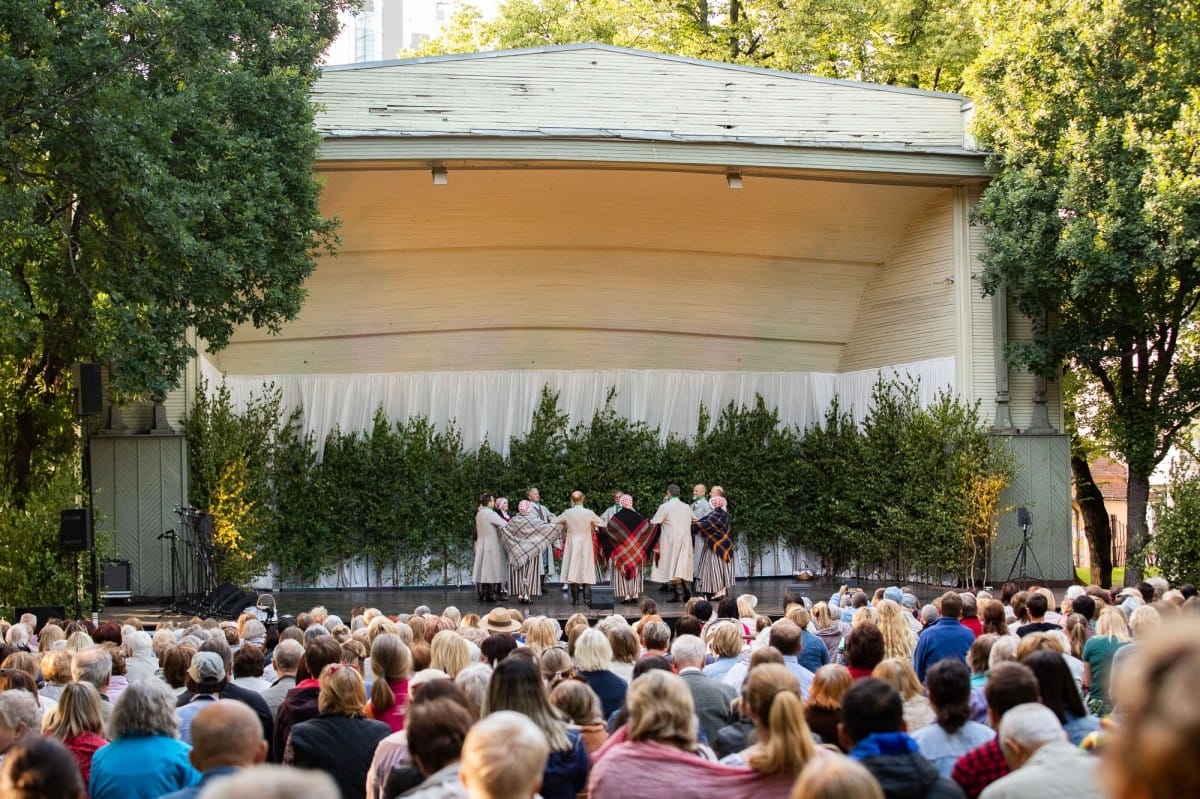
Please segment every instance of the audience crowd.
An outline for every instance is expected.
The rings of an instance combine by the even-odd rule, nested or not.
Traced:
[[[722,799],[927,797],[1152,799],[1200,795],[1200,599],[1195,588],[1154,580],[1115,594],[1095,586],[1069,588],[1061,602],[1045,587],[945,594],[924,605],[909,587],[883,587],[872,595],[845,588],[822,602],[787,593],[780,619],[757,614],[757,597],[693,598],[669,625],[647,597],[638,617],[573,615],[565,622],[498,607],[482,616],[422,607],[397,615],[357,607],[346,622],[320,607],[266,626],[251,612],[232,622],[199,619],[146,631],[138,618],[98,625],[26,616],[0,627],[0,799],[187,799],[301,797],[308,799],[528,799],[716,796]]]

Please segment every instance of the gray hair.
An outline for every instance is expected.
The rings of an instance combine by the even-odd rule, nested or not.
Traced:
[[[129,736],[144,735],[162,735],[177,738],[178,728],[178,718],[175,711],[176,700],[174,692],[164,681],[157,679],[146,679],[130,683],[121,694],[113,709],[108,726],[109,737],[113,740]]]
[[[340,799],[340,792],[332,777],[322,771],[299,769],[271,764],[262,764],[239,769],[233,775],[217,779],[204,788],[199,795],[199,799]]]
[[[304,639],[306,645],[321,637],[330,636],[330,631],[321,624],[313,623],[308,626],[304,632]]]
[[[575,643],[575,661],[579,669],[583,671],[603,671],[611,668],[613,660],[613,654],[611,645],[604,633],[594,628],[589,628],[581,633]]]
[[[654,648],[665,647],[670,641],[670,628],[665,622],[659,621],[645,623],[641,629],[641,636],[643,641],[648,648],[655,644]]]
[[[1047,744],[1067,740],[1067,735],[1054,712],[1040,703],[1025,703],[1009,709],[1002,718],[999,733],[1001,744],[1010,741],[1029,751],[1036,750]]]
[[[5,637],[6,643],[18,647],[22,647],[26,645],[30,639],[30,631],[23,623],[18,623],[11,626],[8,630]]]
[[[693,635],[684,635],[678,637],[672,645],[671,650],[672,659],[677,667],[681,668],[690,666],[699,668],[703,667],[706,658],[707,650],[706,644],[698,637]]]
[[[939,618],[937,607],[931,604],[926,604],[921,609],[920,613],[921,621],[925,624],[931,624]]]
[[[1010,635],[1005,635],[997,637],[993,644],[989,654],[988,665],[989,669],[1002,662],[1017,660],[1017,639]]]
[[[112,659],[109,653],[98,647],[78,651],[74,656],[71,668],[72,681],[85,681],[90,683],[103,694],[111,678],[112,668]]]
[[[13,689],[0,692],[0,717],[9,728],[15,731],[21,724],[25,725],[26,733],[38,733],[40,729],[39,718],[39,709],[36,700],[29,691],[20,689]]]
[[[143,631],[134,630],[127,635],[124,639],[124,643],[128,648],[131,655],[137,657],[146,657],[153,654],[153,643],[149,634]]]
[[[487,663],[475,663],[459,671],[454,678],[454,682],[465,693],[477,715],[480,710],[488,689],[488,684],[492,676],[493,668]]]
[[[304,648],[296,641],[289,639],[285,639],[278,644],[273,651],[273,661],[277,673],[293,673],[297,670],[300,659],[304,652]]]

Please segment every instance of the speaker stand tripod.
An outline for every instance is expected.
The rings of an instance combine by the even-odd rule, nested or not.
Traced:
[[[1007,578],[1005,582],[1012,582],[1015,573],[1018,585],[1030,583],[1034,579],[1042,580],[1042,570],[1036,555],[1031,546],[1030,525],[1025,523],[1021,526],[1022,534],[1021,543]],[[1029,575],[1027,561],[1031,557],[1037,570],[1037,575]]]

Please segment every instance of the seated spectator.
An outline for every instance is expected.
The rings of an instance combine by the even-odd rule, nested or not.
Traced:
[[[0,795],[9,799],[87,799],[86,787],[71,755],[57,738],[32,735],[21,740],[10,748],[4,758],[3,768],[0,772]]]
[[[832,663],[820,668],[814,675],[814,681],[805,708],[805,719],[811,731],[820,737],[822,743],[837,747],[841,746],[838,734],[838,726],[840,722],[842,699],[853,683],[853,679],[846,667]]]
[[[266,664],[264,652],[256,644],[245,643],[233,654],[233,684],[237,685],[260,694],[271,686],[271,682],[264,678],[264,669]]]
[[[903,705],[899,692],[886,682],[871,677],[855,682],[843,698],[841,735],[843,748],[848,751],[850,757],[862,763],[879,782],[887,799],[910,799],[915,796],[930,799],[957,799],[963,796],[961,789],[953,782],[940,776],[936,768],[920,754],[916,742],[904,732]]]
[[[576,672],[577,676],[585,680],[601,700],[603,713],[606,719],[620,708],[625,699],[628,683],[611,670],[612,662],[612,649],[605,634],[593,628],[583,629],[578,635],[575,652]]]
[[[549,701],[579,732],[590,758],[608,739],[608,734],[604,720],[601,716],[599,699],[588,685],[581,681],[568,679],[560,681],[550,690]]]
[[[0,759],[4,758],[6,754],[16,743],[29,736],[38,736],[40,728],[36,701],[27,690],[0,690]]]
[[[440,698],[413,706],[408,722],[412,758],[424,780],[414,788],[401,795],[409,799],[450,799],[457,796],[466,799],[467,793],[461,783],[460,764],[462,749],[465,739],[475,721],[475,717],[459,703],[449,698]]]
[[[235,774],[222,779],[218,787],[208,790],[202,795],[207,799],[341,799],[336,784],[328,774],[317,771],[287,768],[264,764],[241,769]]]
[[[89,781],[94,753],[108,743],[100,713],[100,696],[91,683],[68,683],[60,695],[58,707],[46,720],[42,733],[60,739],[75,759],[85,784]]]
[[[1102,751],[1103,779],[1111,799],[1166,799],[1200,796],[1200,738],[1196,734],[1200,711],[1200,619],[1189,616],[1168,623],[1152,635],[1139,639],[1138,649],[1117,674],[1110,686],[1113,702],[1122,719]]]
[[[365,712],[367,717],[386,722],[393,733],[404,729],[408,702],[409,680],[412,674],[412,660],[410,650],[398,635],[384,633],[377,636],[371,646],[370,668],[374,678]]]
[[[1031,796],[1046,797],[1072,797],[1076,799],[1106,799],[1107,795],[1101,787],[1098,777],[1099,763],[1096,758],[1067,742],[1065,732],[1055,715],[1043,705],[1036,703],[1017,705],[1005,714],[1000,724],[999,739],[1012,773],[997,780],[982,791],[980,799],[1026,799]]]
[[[178,722],[174,706],[174,698],[169,686],[159,680],[143,680],[131,684],[125,689],[113,710],[108,730],[113,742],[94,751],[89,785],[90,799],[157,799],[165,794],[196,784],[201,776],[192,766],[188,757],[189,747],[178,739]]]
[[[570,728],[554,710],[547,699],[537,666],[527,659],[512,656],[500,662],[494,670],[482,710],[484,718],[498,711],[514,711],[524,714],[536,723],[546,737],[550,750],[540,791],[544,799],[572,799],[585,788],[590,764],[589,756],[579,731]],[[591,630],[604,644],[608,645],[603,633]]]
[[[785,665],[765,664],[750,671],[743,689],[741,700],[754,724],[756,742],[746,749],[723,760],[726,764],[748,766],[763,775],[780,776],[790,781],[795,779],[806,764],[818,756],[818,750],[804,719],[803,703],[799,695],[799,683]]]
[[[826,602],[819,602],[814,605],[811,612],[812,624],[815,629],[815,635],[820,638],[825,645],[829,654],[830,662],[837,662],[843,638],[851,631],[850,623],[841,621],[840,614],[834,614]]]
[[[535,723],[523,714],[510,711],[500,711],[490,715],[473,726],[464,741],[460,765],[460,779],[472,799],[516,799],[535,796],[539,791],[550,750],[545,736]]]
[[[994,730],[998,730],[1002,717],[1011,709],[1019,705],[1038,701],[1039,691],[1036,678],[1026,666],[1013,662],[1004,662],[996,665],[991,671],[985,690],[988,712],[989,726]],[[993,738],[987,742],[963,754],[955,764],[951,775],[953,780],[961,786],[969,799],[975,799],[991,783],[1008,774],[1010,770],[998,738]]]
[[[1029,654],[1020,661],[1033,671],[1039,683],[1040,701],[1053,712],[1063,726],[1072,745],[1079,746],[1087,735],[1100,729],[1100,721],[1087,712],[1067,665],[1060,654],[1049,650],[1037,650]]]
[[[845,639],[845,655],[846,665],[852,677],[856,680],[864,679],[871,676],[874,669],[884,658],[884,641],[881,633],[875,625],[869,623],[854,627]]]
[[[324,771],[334,777],[344,799],[358,799],[365,796],[367,775],[376,747],[391,731],[387,724],[364,717],[366,694],[362,678],[354,668],[340,663],[334,663],[324,667],[319,678],[318,716],[293,726],[286,744],[283,759],[284,764]]]
[[[874,668],[871,676],[886,681],[899,691],[904,701],[904,717],[907,733],[912,734],[937,722],[936,715],[909,661],[896,658],[887,658]]]
[[[913,736],[922,755],[932,762],[942,777],[949,777],[959,756],[996,737],[992,729],[970,719],[970,677],[966,664],[954,659],[946,659],[934,664],[929,670],[926,682],[929,700],[936,716],[936,723],[915,732]]]
[[[270,756],[281,761],[291,727],[299,723],[317,717],[320,690],[319,675],[327,665],[340,662],[341,648],[331,637],[325,636],[308,643],[298,665],[296,686],[287,695],[280,706],[275,718],[274,738]]]
[[[948,592],[941,597],[940,608],[940,615],[919,637],[914,655],[914,668],[919,679],[924,683],[927,670],[934,664],[944,659],[951,658],[965,663],[968,651],[975,638],[975,633],[961,624],[962,598],[957,592]]]
[[[847,757],[823,757],[814,759],[805,767],[793,788],[790,799],[884,799],[884,793],[877,779],[861,764]]]
[[[196,799],[212,780],[235,774],[239,769],[266,762],[269,744],[262,738],[260,724],[254,711],[246,705],[235,700],[220,700],[206,705],[192,720],[192,747],[189,757],[193,765],[202,774],[198,784],[167,795],[161,799]]]

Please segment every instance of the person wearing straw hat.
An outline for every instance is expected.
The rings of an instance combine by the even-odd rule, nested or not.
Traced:
[[[493,608],[484,619],[484,626],[491,633],[514,633],[521,628],[522,622],[512,616],[509,610],[502,608]]]

